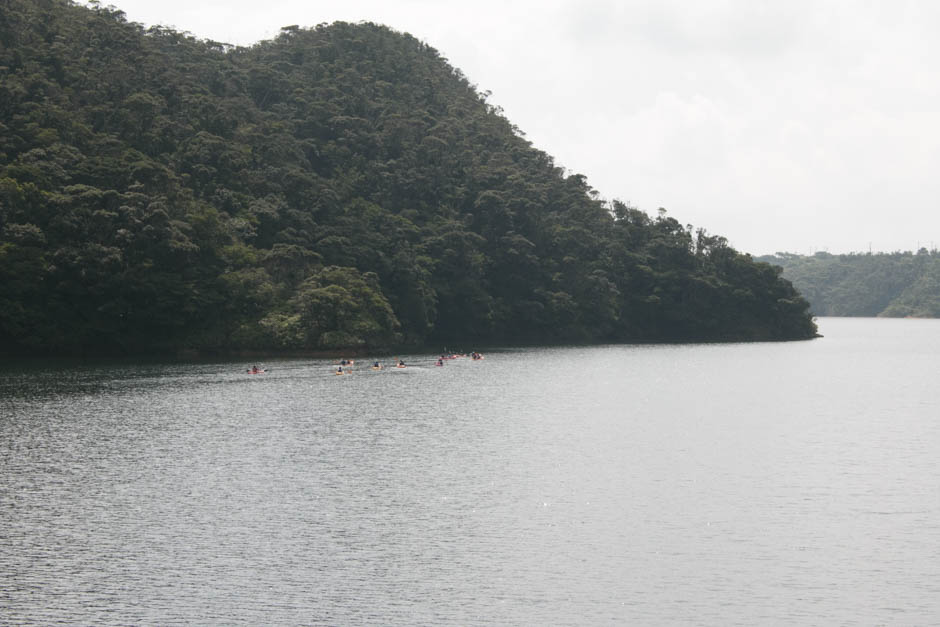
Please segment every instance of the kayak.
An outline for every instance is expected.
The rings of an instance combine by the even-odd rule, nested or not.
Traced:
[[[255,371],[251,371],[251,370],[246,371],[247,374],[253,374],[251,375],[259,374],[263,374],[267,371],[262,369],[262,370]]]

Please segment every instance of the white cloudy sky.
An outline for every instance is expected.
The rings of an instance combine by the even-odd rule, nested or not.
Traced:
[[[681,222],[726,236],[737,249],[757,254],[779,251],[809,252],[890,251],[940,246],[940,92],[940,2],[893,0],[479,0],[471,1],[417,0],[101,0],[126,12],[129,21],[172,26],[201,37],[245,46],[275,36],[282,25],[364,20],[382,23],[426,41],[469,77],[534,143],[571,171],[583,174],[602,197],[620,199],[651,213],[663,206]]]

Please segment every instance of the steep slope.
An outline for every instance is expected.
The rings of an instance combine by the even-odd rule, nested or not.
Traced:
[[[286,27],[277,39],[237,50],[158,27],[145,30],[112,9],[82,7],[59,0],[6,0],[0,19],[0,339],[6,347],[53,352],[141,352],[184,348],[277,350],[450,341],[564,341],[798,339],[815,335],[806,304],[774,268],[732,250],[723,239],[684,227],[663,212],[654,219],[620,203],[601,202],[582,176],[563,172],[433,49],[405,34],[372,24]]]

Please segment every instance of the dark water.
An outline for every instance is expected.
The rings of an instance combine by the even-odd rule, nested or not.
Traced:
[[[7,370],[0,385],[0,624],[264,624],[643,625],[940,624],[940,321],[821,319],[823,339],[800,343],[571,348],[492,353],[482,363],[458,360],[436,369],[426,356],[405,356],[426,367],[333,376],[328,361],[276,361],[267,375],[247,376],[242,363]]]

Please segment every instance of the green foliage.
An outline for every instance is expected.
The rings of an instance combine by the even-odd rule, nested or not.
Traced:
[[[243,49],[127,22],[122,12],[96,4],[88,8],[66,0],[4,0],[0,27],[0,345],[20,350],[127,353],[191,348],[211,350],[258,349],[296,350],[449,341],[568,341],[809,338],[815,333],[803,300],[773,270],[662,213],[655,219],[620,202],[604,203],[581,175],[566,173],[532,145],[461,74],[425,43],[380,25],[341,23],[283,30],[276,39]]]
[[[287,304],[289,310],[296,318],[302,348],[322,347],[332,348],[373,345],[387,345],[397,340],[399,323],[390,305],[381,292],[377,276],[373,273],[362,274],[354,268],[330,266],[319,271],[302,283]]]
[[[791,281],[809,301],[814,314],[824,316],[940,317],[940,253],[923,249],[918,252],[834,255],[822,251],[810,257],[781,252],[761,259],[782,267],[784,276]]]

